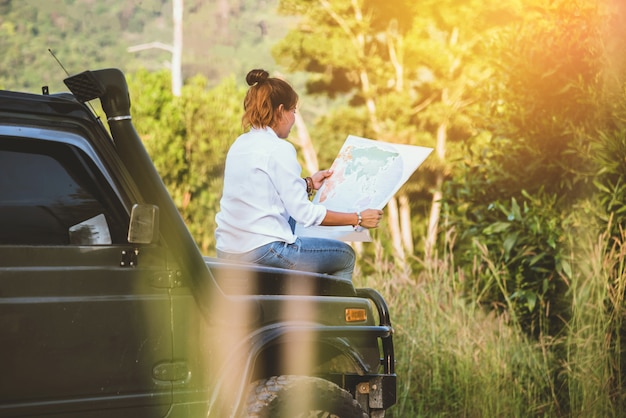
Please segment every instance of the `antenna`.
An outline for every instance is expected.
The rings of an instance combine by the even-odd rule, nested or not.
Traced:
[[[47,48],[49,52],[68,77],[70,77],[70,74],[50,48]],[[86,100],[82,102],[89,107],[98,120],[100,120],[100,116],[92,105],[89,101],[86,101],[90,99],[84,99]],[[46,86],[45,92],[46,90],[46,95],[48,90]]]
[[[62,64],[55,54],[54,53],[49,47],[48,50],[49,52],[56,61],[66,74],[68,76],[70,76],[69,72],[66,69]]]

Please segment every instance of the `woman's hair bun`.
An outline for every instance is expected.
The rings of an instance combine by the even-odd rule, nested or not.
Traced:
[[[269,77],[269,73],[266,71],[262,69],[253,69],[248,73],[246,77],[246,81],[249,86],[252,86],[267,79]]]

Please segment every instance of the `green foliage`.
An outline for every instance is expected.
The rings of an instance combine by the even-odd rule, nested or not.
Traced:
[[[368,138],[373,134],[368,127],[367,116],[364,108],[341,107],[330,113],[324,115],[317,120],[310,132],[312,138],[316,138],[315,142],[319,144],[318,148],[319,152],[318,159],[321,168],[330,167],[343,143],[348,133]]]
[[[0,20],[0,50],[4,51],[0,59],[0,84],[37,92],[42,85],[49,85],[51,92],[66,90],[61,81],[65,76],[64,69],[72,73],[76,73],[99,66],[117,67],[125,69],[132,56],[125,50],[133,38],[133,32],[140,29],[141,23],[161,16],[166,0],[156,0],[140,2],[114,2],[95,4],[89,0],[6,0],[3,5],[4,12]],[[50,48],[58,58],[65,69],[60,67],[48,51]]]
[[[620,166],[619,139],[613,144],[597,132],[607,128],[604,118],[597,118],[611,107],[601,94],[603,71],[601,11],[593,1],[561,1],[546,3],[538,1],[536,7],[524,15],[524,19],[492,38],[492,55],[501,69],[483,92],[488,100],[482,128],[489,132],[480,143],[466,146],[466,156],[448,184],[445,198],[446,220],[459,236],[454,249],[458,265],[476,279],[474,286],[484,290],[485,301],[516,315],[526,331],[536,336],[541,334],[558,335],[570,315],[571,303],[564,295],[572,275],[572,268],[566,257],[572,249],[566,235],[580,220],[576,212],[587,200],[593,200],[598,190],[604,190],[604,201],[614,199],[621,190],[616,174],[596,177],[596,163],[606,168]],[[587,227],[597,227],[596,219],[590,216]],[[589,158],[589,149],[597,151],[597,156]],[[496,271],[503,280],[495,283]]]
[[[89,69],[112,67],[131,73],[143,68],[155,71],[170,67],[171,53],[163,48],[149,48],[136,52],[129,52],[127,48],[157,42],[163,45],[171,45],[173,39],[172,0],[0,0],[0,86],[34,92],[41,92],[41,86],[48,85],[51,92],[67,91],[62,82],[65,72],[48,52],[50,48],[71,75]],[[213,85],[233,74],[241,80],[251,68],[260,66],[272,69],[275,65],[269,47],[284,35],[292,18],[275,15],[277,0],[260,1],[256,0],[223,1],[186,0],[184,4],[183,21],[183,55],[182,72],[185,79],[201,74]]]
[[[614,236],[619,236],[621,230],[626,227],[626,163],[626,129],[620,127],[616,130],[611,132],[602,132],[598,134],[598,141],[591,144],[591,151],[590,156],[599,168],[593,181],[597,191],[599,210],[596,214],[603,225],[611,225],[611,229]]]
[[[593,192],[590,186],[591,161],[586,156],[590,141],[589,133],[601,127],[607,102],[602,100],[602,80],[605,61],[603,54],[603,19],[608,18],[602,15],[594,0],[577,1],[537,2],[537,6],[523,16],[523,20],[498,34],[491,49],[494,64],[501,69],[491,80],[486,93],[490,95],[484,111],[485,118],[482,127],[492,132],[495,138],[506,142],[501,147],[509,147],[508,152],[500,154],[506,159],[502,163],[513,174],[519,175],[518,183],[526,183],[517,189],[536,190],[541,184],[548,193],[558,193],[570,203]]]
[[[561,329],[567,317],[568,304],[564,297],[567,284],[571,275],[571,268],[564,240],[566,225],[559,209],[560,203],[555,195],[548,195],[540,189],[535,196],[522,191],[520,201],[514,197],[504,201],[495,200],[488,205],[452,204],[452,199],[448,200],[445,212],[449,217],[447,226],[456,233],[456,241],[453,249],[456,263],[470,274],[473,280],[466,285],[480,295],[480,303],[498,311],[509,311],[525,329],[537,337],[541,332],[554,335]],[[468,182],[454,191],[460,196],[478,185]]]
[[[335,110],[333,115],[316,120],[315,132],[332,132],[327,136],[313,136],[319,149],[327,149],[326,143],[334,130],[352,128],[342,134],[364,132],[363,136],[392,142],[437,147],[439,152],[434,153],[400,191],[400,196],[408,195],[415,226],[413,231],[416,242],[422,242],[421,232],[426,230],[428,206],[432,200],[433,186],[450,177],[456,168],[448,162],[462,154],[461,144],[476,132],[479,90],[493,70],[483,51],[490,33],[513,20],[515,1],[454,1],[419,1],[394,0],[390,2],[370,1],[280,0],[278,12],[298,14],[302,19],[273,50],[275,58],[290,71],[304,71],[308,74],[307,93],[346,98],[344,106],[350,110]],[[358,115],[363,119],[359,124],[335,123],[336,115]]]
[[[598,87],[599,75],[605,63],[603,55],[603,21],[606,17],[594,1],[586,0],[568,1],[561,0],[553,2],[536,1],[538,6],[524,15],[524,20],[507,31],[500,40],[507,48],[498,48],[497,59],[506,75],[506,85],[501,85],[503,98],[519,120],[514,120],[519,128],[524,127],[523,133],[545,132],[548,126],[554,134],[567,131],[568,121],[575,120],[581,125],[592,121],[596,114],[595,103],[590,100],[588,87]]]
[[[144,70],[130,76],[129,83],[133,105],[133,118],[137,129],[163,180],[193,235],[204,253],[212,253],[214,249],[215,215],[219,209],[222,185],[222,178],[226,153],[231,143],[241,132],[241,110],[245,89],[236,85],[233,77],[224,80],[214,88],[208,88],[208,82],[203,76],[197,76],[189,80],[183,88],[181,97],[173,97],[170,90],[170,74],[166,71],[151,73]]]
[[[572,300],[572,312],[564,342],[563,365],[557,381],[560,385],[557,389],[560,397],[567,400],[567,404],[573,415],[580,414],[601,417],[619,417],[626,406],[624,396],[624,376],[626,361],[624,350],[624,298],[626,294],[626,237],[623,230],[617,235],[612,235],[610,226],[598,238],[594,228],[580,229],[574,234],[569,236],[577,256],[573,262],[576,266],[572,279],[569,294]]]

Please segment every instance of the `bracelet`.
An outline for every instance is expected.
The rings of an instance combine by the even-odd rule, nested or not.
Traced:
[[[313,185],[313,181],[311,177],[307,177],[305,178],[304,178],[306,185],[306,192],[310,198],[313,193],[313,189],[314,191]]]
[[[357,218],[357,223],[358,224],[354,225],[354,229],[357,230],[360,228],[362,220],[361,212],[359,211],[356,212]]]

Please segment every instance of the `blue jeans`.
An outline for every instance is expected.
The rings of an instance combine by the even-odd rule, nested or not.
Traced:
[[[275,267],[328,274],[351,280],[355,264],[355,254],[353,248],[341,241],[331,239],[307,237],[298,237],[292,245],[281,241],[275,241],[245,253],[227,253],[218,250],[217,254],[219,258],[244,261]]]

